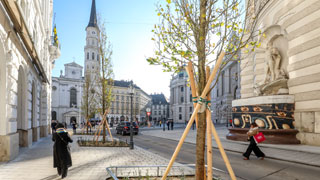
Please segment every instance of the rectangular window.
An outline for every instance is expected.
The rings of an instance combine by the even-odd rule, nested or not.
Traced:
[[[192,94],[190,94],[190,102],[192,102]]]
[[[193,111],[193,107],[191,105],[189,109],[191,113]]]
[[[161,111],[159,111],[159,115],[161,115]]]
[[[179,120],[182,120],[182,114],[179,114]]]
[[[182,98],[180,99],[182,104],[184,101],[184,97],[180,97]]]
[[[179,107],[179,112],[182,112],[182,107]]]
[[[181,87],[181,92],[185,91],[184,90],[184,87],[182,85]]]

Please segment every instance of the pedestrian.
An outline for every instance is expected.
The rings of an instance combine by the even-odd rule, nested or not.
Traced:
[[[195,120],[192,125],[192,129],[194,130],[195,124]]]
[[[160,120],[159,124],[161,128],[161,126],[162,122]]]
[[[171,120],[171,130],[173,130],[173,124],[174,126],[173,120]]]
[[[51,122],[52,134],[56,131],[56,127],[57,123],[56,120],[52,120]]]
[[[265,155],[260,149],[257,145],[257,144],[254,139],[254,136],[259,133],[259,129],[256,123],[254,122],[252,123],[251,123],[249,131],[247,133],[248,137],[248,141],[250,141],[250,143],[246,151],[243,155],[245,157],[242,159],[247,160],[249,160],[249,157],[252,151],[254,152],[256,156],[262,160],[264,159]]]
[[[232,127],[232,119],[229,119],[229,126]]]
[[[73,133],[76,134],[77,125],[76,121],[73,121],[72,123]]]
[[[170,131],[169,127],[170,121],[168,120],[166,124],[167,124],[168,131],[169,129]]]
[[[54,133],[52,137],[52,141],[54,141],[53,152],[54,164],[54,168],[57,168],[57,171],[60,176],[61,174],[62,179],[66,177],[67,176],[68,168],[72,166],[72,161],[70,151],[70,146],[68,145],[69,141],[71,144],[73,141],[66,130],[64,124],[60,123],[58,123],[56,127],[57,128],[55,133]]]

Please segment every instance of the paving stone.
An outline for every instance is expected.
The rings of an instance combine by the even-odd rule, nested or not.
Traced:
[[[74,143],[71,143],[71,154],[73,162],[73,166],[69,170],[67,179],[73,180],[90,179],[104,179],[108,176],[106,168],[112,166],[146,165],[161,165],[168,164],[169,160],[163,158],[136,146],[134,150],[124,147],[116,148],[88,147],[79,147],[76,142],[76,141],[79,136],[73,136]],[[45,180],[60,179],[55,168],[53,168],[53,159],[52,152],[53,142],[51,141],[51,137],[41,139],[30,148],[24,148],[20,154],[15,160],[5,163],[0,164],[0,180],[21,179],[28,179],[33,180],[40,179]],[[128,173],[129,169],[124,169],[123,174]]]

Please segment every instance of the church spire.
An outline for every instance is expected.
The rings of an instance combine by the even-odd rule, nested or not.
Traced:
[[[90,17],[89,23],[87,27],[98,27],[97,24],[96,8],[96,5],[95,0],[92,0],[91,12]]]

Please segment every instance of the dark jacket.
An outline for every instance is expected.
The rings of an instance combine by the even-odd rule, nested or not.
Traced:
[[[71,156],[70,149],[68,145],[69,142],[73,142],[69,135],[66,131],[62,132],[59,132],[59,129],[57,129],[57,132],[53,134],[52,139],[54,142],[53,150],[54,162],[54,167],[60,167],[64,166],[67,167],[71,167],[72,165],[72,161]]]

